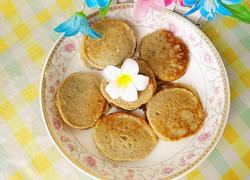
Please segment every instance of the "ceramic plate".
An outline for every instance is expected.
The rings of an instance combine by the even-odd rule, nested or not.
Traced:
[[[161,29],[167,29],[173,32],[177,36],[184,40],[190,51],[190,63],[187,71],[185,75],[176,81],[191,85],[197,90],[207,114],[203,128],[196,134],[188,138],[175,142],[168,142],[159,140],[151,154],[144,159],[136,162],[122,163],[114,162],[106,158],[97,150],[92,137],[93,129],[83,130],[79,130],[73,129],[63,123],[54,104],[54,98],[56,90],[62,81],[71,73],[81,71],[92,71],[82,64],[79,52],[82,37],[81,35],[70,38],[65,38],[61,37],[56,43],[51,52],[45,65],[41,81],[41,107],[47,129],[56,145],[63,155],[82,171],[86,172],[94,177],[112,179],[147,179],[176,178],[185,174],[194,168],[204,160],[211,152],[220,138],[226,124],[229,108],[229,85],[225,69],[222,61],[216,49],[205,35],[194,25],[186,19],[170,11],[155,12],[150,12],[144,20],[139,22],[134,21],[132,13],[132,4],[112,6],[107,18],[119,19],[128,22],[135,31],[137,36],[138,45],[142,37],[151,32]],[[98,20],[98,13],[90,14],[90,19],[93,23]],[[145,116],[142,112],[136,111],[140,116]]]

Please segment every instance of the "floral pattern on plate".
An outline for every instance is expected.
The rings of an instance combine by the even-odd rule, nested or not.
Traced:
[[[204,34],[192,24],[185,19],[174,13],[169,11],[155,12],[150,12],[143,21],[137,22],[133,21],[132,9],[132,5],[119,5],[111,8],[107,18],[114,18],[124,20],[134,28],[139,42],[142,37],[149,33],[162,28],[170,30],[177,36],[181,38],[188,45],[190,52],[190,64],[185,75],[176,81],[192,85],[197,90],[207,114],[204,124],[201,130],[193,136],[179,142],[167,142],[159,141],[154,151],[144,160],[131,163],[119,163],[106,159],[96,148],[92,139],[92,130],[76,130],[69,127],[63,123],[58,113],[54,103],[54,98],[57,88],[66,76],[71,73],[77,71],[90,71],[87,67],[82,64],[79,51],[81,46],[82,35],[70,38],[62,38],[57,42],[49,56],[42,79],[41,93],[42,109],[45,123],[54,141],[63,154],[82,170],[96,177],[104,177],[112,179],[124,179],[131,180],[169,178],[178,177],[186,173],[199,164],[211,151],[216,144],[224,129],[227,119],[229,107],[229,90],[227,77],[222,60],[214,47]],[[90,16],[93,22],[98,21],[96,12]]]

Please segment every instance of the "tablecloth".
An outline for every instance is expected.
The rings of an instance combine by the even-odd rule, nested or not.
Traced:
[[[45,0],[41,1],[35,0],[1,0],[0,3],[0,179],[20,180],[25,179],[91,179],[83,173],[73,168],[62,156],[57,150],[50,140],[43,123],[39,107],[39,84],[41,72],[46,59],[46,57],[59,35],[52,30],[56,25],[67,18],[82,5],[82,0]],[[183,178],[186,179],[250,179],[250,25],[241,23],[229,18],[218,18],[213,22],[209,22],[201,28],[212,41],[222,56],[229,77],[231,93],[231,105],[229,119],[224,134],[216,147],[209,157],[197,168]],[[250,2],[245,0],[245,4],[250,8]]]

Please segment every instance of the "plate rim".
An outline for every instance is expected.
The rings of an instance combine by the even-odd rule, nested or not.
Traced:
[[[180,15],[170,10],[165,9],[161,12],[166,12],[182,20],[186,23],[190,25],[197,31],[202,34],[202,38],[210,48],[216,58],[219,67],[221,71],[224,76],[223,80],[224,90],[225,99],[224,111],[221,120],[221,124],[211,143],[208,146],[201,156],[196,159],[193,163],[189,165],[185,168],[170,176],[166,177],[167,178],[175,179],[180,178],[184,176],[199,166],[204,162],[214,149],[221,138],[227,123],[229,114],[230,106],[230,90],[228,77],[226,69],[223,61],[218,51],[214,45],[204,32],[191,22],[187,19]],[[39,100],[40,110],[45,128],[48,134],[50,139],[54,145],[64,158],[74,167],[79,171],[95,179],[99,178],[102,179],[108,179],[101,176],[101,175],[94,172],[90,169],[83,166],[76,160],[72,158],[70,154],[67,153],[61,145],[49,124],[47,123],[48,119],[45,107],[44,108],[45,100],[45,93],[44,91],[46,87],[46,78],[48,67],[51,61],[52,55],[56,47],[61,45],[59,44],[65,39],[62,34],[56,41],[49,52],[43,67],[40,79],[39,96]],[[121,8],[132,8],[135,3],[126,3],[113,5],[110,8],[111,11]],[[88,19],[94,17],[98,15],[98,11],[94,11],[87,16]]]

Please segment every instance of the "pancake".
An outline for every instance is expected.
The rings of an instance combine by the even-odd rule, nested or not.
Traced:
[[[124,22],[119,20],[109,19],[104,19],[99,21],[92,25],[92,28],[104,37],[101,39],[93,39],[88,36],[84,36],[82,44],[81,53],[82,58],[84,63],[90,68],[103,69],[108,65],[112,65],[116,66],[122,64],[125,59],[133,56],[136,46],[136,39],[133,30]]]
[[[94,140],[99,150],[107,157],[115,161],[134,161],[142,159],[146,157],[153,149],[156,144],[157,140],[156,136],[153,131],[144,119],[143,119],[131,114],[119,112],[113,113],[105,116],[96,123],[94,130]]]
[[[113,99],[106,93],[105,88],[107,86],[108,82],[104,79],[102,80],[100,88],[103,95],[109,103],[110,103],[121,108],[128,110],[133,110],[148,102],[152,97],[156,89],[156,81],[154,75],[152,71],[147,65],[144,61],[137,61],[139,66],[139,73],[149,77],[149,83],[145,90],[141,91],[138,91],[138,100],[137,100],[133,102],[129,102],[125,101],[120,98],[116,99]]]
[[[106,102],[104,107],[102,115],[103,114],[109,113],[107,112],[110,110],[110,106],[108,102]]]
[[[59,87],[56,94],[56,105],[61,116],[64,122],[70,126],[76,128],[81,129],[85,129],[94,126],[96,122],[102,114],[107,108],[105,99],[101,94],[100,90],[101,76],[91,73],[73,73],[66,78]]]
[[[156,77],[157,78],[164,81],[172,81],[177,79],[181,77],[185,73],[188,66],[189,60],[189,52],[187,47],[184,42],[180,39],[174,36],[170,31],[164,30],[160,30],[149,34],[143,37],[139,46],[139,59],[146,61],[149,66],[153,71]]]
[[[146,115],[148,119],[150,125],[159,138],[169,141],[176,140],[195,134],[202,126],[205,119],[206,114],[203,108],[199,98],[197,94],[186,88],[178,87],[173,87],[171,88],[166,88],[160,91],[156,94],[151,99],[146,106]]]

